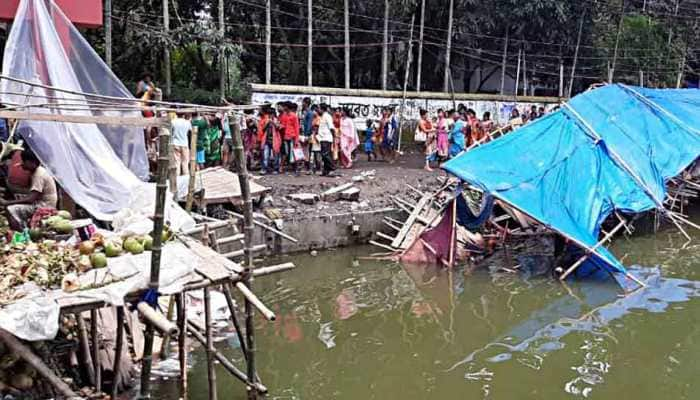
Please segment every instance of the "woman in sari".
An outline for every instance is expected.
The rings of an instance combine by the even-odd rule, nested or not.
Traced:
[[[212,166],[219,166],[222,156],[221,152],[222,148],[221,144],[222,140],[221,120],[217,117],[212,117],[209,122],[209,127],[206,131],[206,135],[208,140],[208,146],[205,150],[205,156],[207,165]]]
[[[347,109],[343,109],[341,113],[340,130],[340,158],[343,168],[351,168],[353,163],[352,158],[352,154],[359,144],[359,138],[353,121]]]
[[[436,129],[436,137],[437,155],[440,160],[445,160],[448,156],[449,143],[448,136],[448,123],[443,109],[438,109],[438,119]]]

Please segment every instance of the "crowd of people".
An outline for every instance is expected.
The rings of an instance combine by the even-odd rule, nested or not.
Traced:
[[[357,126],[355,117],[348,108],[333,108],[327,104],[313,104],[309,97],[303,99],[300,106],[294,102],[284,102],[254,110],[246,111],[238,121],[229,121],[226,114],[195,115],[180,113],[172,117],[172,139],[174,158],[180,176],[189,174],[190,151],[195,151],[197,168],[220,166],[232,168],[233,155],[232,124],[238,124],[242,134],[244,150],[248,169],[263,174],[278,174],[286,172],[299,175],[303,172],[328,176],[339,168],[349,169],[363,152],[368,162],[379,161],[396,162],[399,124],[392,107],[384,107],[379,118],[366,120],[363,126]],[[490,113],[485,111],[480,119],[474,110],[461,104],[455,109],[445,110],[439,109],[433,116],[425,109],[420,110],[414,138],[425,153],[425,170],[431,171],[445,161],[465,151],[475,144],[488,141],[492,132],[498,128]],[[514,129],[545,114],[544,108],[532,105],[531,109],[521,114],[517,108],[513,108],[508,127]],[[147,77],[139,83],[138,91],[142,98],[154,95],[154,86]],[[150,152],[155,153],[157,134],[146,131],[146,138]],[[196,149],[191,149],[190,141],[196,127]]]
[[[313,104],[309,98],[304,98],[300,108],[295,102],[280,102],[275,107],[265,106],[256,111],[246,111],[239,121],[229,121],[226,115],[193,115],[185,113],[177,114],[172,120],[172,142],[179,175],[189,174],[188,165],[191,135],[196,127],[196,163],[198,168],[217,166],[231,167],[233,146],[231,134],[232,123],[238,123],[242,136],[247,165],[250,170],[259,170],[261,174],[277,174],[287,172],[299,175],[303,172],[328,176],[339,168],[350,169],[361,152],[365,152],[369,161],[383,160],[395,162],[398,130],[398,123],[391,108],[385,108],[379,121],[368,120],[364,128],[357,127],[351,111],[343,108],[332,108],[326,104]],[[360,132],[364,135],[361,141]]]

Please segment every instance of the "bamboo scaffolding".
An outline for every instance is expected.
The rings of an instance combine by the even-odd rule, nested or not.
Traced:
[[[207,365],[208,387],[208,400],[217,400],[217,393],[216,374],[214,362],[215,357],[214,356],[215,351],[212,332],[211,308],[210,291],[209,287],[203,288],[204,294],[204,303],[205,325],[205,338]]]

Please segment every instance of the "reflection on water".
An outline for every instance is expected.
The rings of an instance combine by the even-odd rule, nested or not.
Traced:
[[[367,261],[352,262],[367,252],[362,248],[296,259],[299,270],[256,280],[256,289],[279,315],[275,323],[258,322],[258,364],[263,381],[271,390],[272,399],[480,399],[640,398],[695,398],[700,363],[695,356],[700,353],[700,313],[697,247],[678,251],[677,235],[655,235],[616,243],[615,254],[629,254],[624,262],[658,267],[634,269],[649,286],[625,297],[613,284],[578,282],[566,286],[549,279],[525,280],[516,275],[457,269],[451,272],[436,268],[413,267]],[[190,380],[192,399],[206,399],[206,375],[202,353],[195,353]],[[219,394],[244,399],[243,387],[220,373]],[[173,398],[174,388],[166,384],[159,386],[161,398]],[[238,349],[228,348],[225,342],[220,345],[234,360],[241,361]]]

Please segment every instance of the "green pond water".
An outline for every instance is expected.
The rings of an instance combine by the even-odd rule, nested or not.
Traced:
[[[618,240],[611,249],[628,265],[643,265],[634,272],[648,281],[649,287],[624,297],[613,283],[573,282],[566,286],[549,278],[528,279],[507,273],[496,274],[483,270],[467,273],[463,269],[445,270],[357,259],[375,250],[367,247],[326,252],[316,257],[304,256],[293,257],[297,270],[255,280],[255,289],[279,316],[276,322],[257,321],[258,364],[261,380],[270,390],[269,399],[563,399],[580,398],[603,399],[699,399],[700,391],[700,243],[679,251],[684,241],[677,233],[662,233]],[[196,400],[207,398],[205,358],[201,348],[193,352],[189,397]],[[218,367],[218,398],[245,399],[244,387]],[[157,384],[155,397],[165,399],[178,398],[177,385],[172,380]],[[216,345],[241,366],[241,354],[233,337]]]

